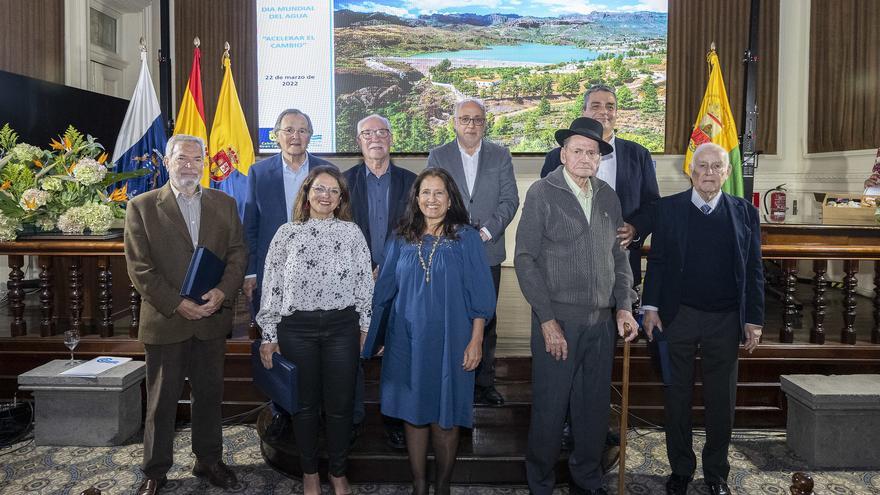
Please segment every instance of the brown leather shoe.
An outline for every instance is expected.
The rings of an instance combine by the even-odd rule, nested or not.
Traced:
[[[138,495],[154,495],[158,493],[161,489],[167,482],[167,477],[163,476],[163,477],[159,479],[153,478],[145,478],[139,487],[136,493]]]
[[[197,461],[192,471],[194,475],[200,478],[206,478],[209,483],[215,486],[225,489],[229,489],[237,484],[237,478],[233,471],[221,461],[209,466],[209,465]]]

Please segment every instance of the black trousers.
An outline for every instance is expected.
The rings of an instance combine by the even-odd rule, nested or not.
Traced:
[[[696,460],[692,442],[692,401],[694,382],[696,353],[698,348],[701,356],[703,400],[705,408],[706,440],[702,454],[703,473],[706,482],[726,482],[729,471],[728,453],[734,416],[738,362],[738,351],[742,329],[739,324],[739,312],[711,313],[702,311],[686,306],[681,306],[674,321],[665,330],[669,350],[671,373],[671,383],[665,391],[665,428],[668,457],[673,473],[691,478],[696,470]]]
[[[497,339],[496,326],[497,318],[494,314],[493,317],[484,327],[484,332],[482,350],[482,359],[476,370],[475,385],[485,387],[493,386],[495,381],[495,355]],[[492,277],[495,290],[496,304],[498,298],[500,282],[501,268],[500,264],[489,267]]]
[[[358,361],[359,341],[359,316],[352,306],[342,310],[314,311],[298,311],[282,319],[278,327],[278,341],[282,355],[294,363],[298,369],[299,412],[292,417],[294,434],[301,458],[301,467],[304,473],[316,473],[318,469],[317,446],[320,412],[323,408],[326,419],[326,436],[330,475],[339,476],[345,475],[352,422],[353,402]]]
[[[570,412],[574,449],[569,456],[569,470],[575,483],[582,488],[593,490],[602,487],[601,457],[604,449],[610,410],[610,390],[615,330],[615,322],[610,312],[593,321],[557,320],[563,330],[568,347],[567,360],[555,360],[546,350],[540,323],[533,312],[531,337],[533,397],[526,458],[526,471],[530,492],[537,495],[550,495],[554,490],[556,465],[561,449],[563,423]]]
[[[192,450],[198,460],[209,465],[219,462],[222,456],[222,415],[221,410],[226,342],[224,337],[202,341],[193,337],[185,341],[172,344],[145,344],[147,407],[145,420],[143,461],[142,469],[146,477],[158,479],[164,476],[173,465],[173,444],[178,402],[188,378],[191,390]]]

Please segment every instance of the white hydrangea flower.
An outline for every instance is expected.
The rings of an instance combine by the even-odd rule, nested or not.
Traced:
[[[44,205],[48,202],[50,196],[49,192],[33,188],[29,188],[23,192],[20,198],[19,204],[21,208],[27,211],[33,211]]]
[[[0,213],[0,241],[10,241],[15,240],[17,236],[17,232],[20,228],[19,222],[16,220]]]
[[[41,181],[40,187],[46,191],[63,191],[63,180],[58,177],[47,177]]]
[[[43,151],[39,148],[26,143],[19,143],[12,148],[9,152],[13,161],[22,162],[30,162],[42,155]]]
[[[88,186],[96,184],[102,181],[106,175],[107,171],[106,167],[95,160],[91,158],[82,158],[74,165],[73,172],[74,177],[80,184]]]
[[[86,225],[92,233],[104,233],[108,232],[115,218],[113,212],[112,208],[108,205],[100,203],[87,203],[81,207],[83,217],[85,218]]]
[[[46,232],[54,230],[56,226],[54,218],[49,217],[41,217],[35,220],[35,224],[40,230]]]
[[[62,214],[58,219],[57,226],[63,233],[83,233],[86,227],[86,220],[83,215],[82,207],[72,207]]]

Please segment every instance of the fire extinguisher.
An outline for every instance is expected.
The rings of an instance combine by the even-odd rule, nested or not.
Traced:
[[[785,184],[781,184],[766,192],[763,199],[765,214],[769,221],[777,223],[785,221],[787,206],[786,188],[784,188]],[[770,201],[768,208],[768,194]]]

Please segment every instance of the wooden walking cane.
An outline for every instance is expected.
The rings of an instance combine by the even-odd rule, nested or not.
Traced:
[[[630,342],[626,340],[627,336],[631,330],[630,324],[625,323],[624,347],[623,357],[622,380],[622,396],[620,426],[620,443],[618,469],[619,469],[618,490],[618,495],[623,495],[626,493],[625,486],[625,468],[627,437],[627,425],[629,394],[629,372],[630,350]]]

